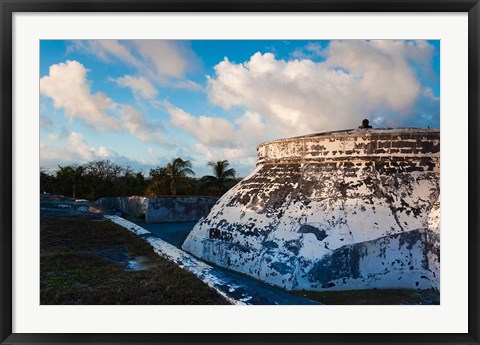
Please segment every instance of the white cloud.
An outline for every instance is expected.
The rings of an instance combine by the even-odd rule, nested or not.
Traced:
[[[111,149],[108,148],[103,146],[98,147],[100,148],[94,150],[97,157],[102,158],[117,157],[118,155],[118,153],[117,153]]]
[[[68,138],[68,143],[70,148],[79,158],[79,160],[85,161],[89,161],[94,158],[95,150],[94,148],[90,147],[84,139],[82,133],[72,132]]]
[[[364,100],[367,104],[369,109],[373,109],[386,102],[393,111],[401,112],[413,106],[420,90],[420,84],[415,75],[414,71],[408,64],[407,55],[413,54],[421,56],[425,49],[423,45],[412,45],[404,41],[382,40],[369,42],[354,40],[350,41],[331,41],[329,48],[329,57],[327,61],[327,65],[342,67],[350,72],[348,73],[355,76],[356,86],[355,90],[360,95],[365,95]]]
[[[432,46],[426,42],[390,41],[332,41],[325,51],[316,46],[308,47],[311,53],[317,51],[325,56],[326,60],[318,63],[308,59],[287,61],[276,59],[272,53],[256,53],[246,62],[237,64],[226,59],[215,66],[215,75],[210,77],[208,83],[209,101],[226,109],[238,106],[254,113],[261,114],[265,121],[269,130],[263,138],[267,139],[269,132],[282,136],[300,135],[313,132],[356,127],[363,118],[383,117],[383,125],[404,124],[412,119],[416,113],[415,105],[422,94],[422,88],[410,63],[413,58],[417,64],[430,61],[434,50]]]
[[[137,98],[139,96],[146,99],[151,99],[155,97],[157,93],[157,91],[153,85],[147,80],[143,77],[136,77],[128,75],[115,79],[111,79],[115,82],[122,87],[129,87]]]
[[[86,141],[81,133],[75,132],[71,132],[65,142],[59,143],[54,146],[48,146],[42,140],[40,143],[40,162],[42,167],[55,170],[59,165],[82,164],[94,160],[110,160],[122,166],[129,166],[136,170],[142,170],[147,171],[155,165],[141,159],[131,159],[125,156],[121,155],[113,149],[104,146],[96,147],[92,146]]]
[[[54,168],[59,164],[62,165],[89,161],[96,158],[95,152],[95,148],[89,146],[84,139],[82,134],[77,132],[71,132],[66,141],[53,146],[47,146],[44,142],[40,141],[40,156],[41,166],[45,167]]]
[[[50,67],[49,75],[41,78],[40,83],[41,93],[51,98],[55,108],[63,109],[66,115],[71,121],[76,118],[82,119],[88,125],[99,131],[126,131],[143,141],[155,143],[160,143],[163,139],[159,124],[148,122],[144,115],[128,104],[116,103],[103,93],[92,94],[86,75],[88,71],[83,65],[76,61],[69,61],[65,63],[55,64]],[[140,80],[126,79],[122,81],[138,88],[147,85]],[[47,118],[43,118],[43,126],[51,125]],[[147,87],[144,92],[152,92]]]
[[[55,141],[59,140],[60,136],[58,134],[54,133],[49,133],[48,136],[49,139],[53,141]]]
[[[100,39],[98,40],[72,40],[68,49],[71,51],[87,52],[106,62],[112,62],[112,59],[115,58],[138,68],[143,64],[134,56],[129,47],[122,45],[118,40],[105,39]]]
[[[163,102],[166,108],[171,117],[171,124],[183,130],[193,136],[196,140],[196,142],[194,150],[190,149],[191,154],[198,158],[195,167],[208,174],[209,172],[205,164],[210,160],[221,160],[226,159],[230,161],[232,167],[240,168],[240,172],[245,175],[255,165],[256,159],[256,146],[267,136],[272,134],[260,115],[256,113],[248,111],[233,122],[218,117],[194,116],[179,108],[174,106],[167,102]]]
[[[195,137],[199,143],[209,146],[223,147],[232,146],[232,139],[234,136],[233,124],[225,119],[212,117],[202,116],[196,117],[189,114],[182,109],[173,106],[166,102],[166,107],[168,112],[171,116],[171,123],[176,127],[183,129]]]
[[[262,141],[270,137],[276,133],[272,133],[272,129],[267,126],[264,120],[260,114],[250,111],[246,111],[243,116],[236,119],[235,122],[239,127],[238,132],[238,140],[245,141],[252,141],[257,144]],[[249,140],[245,140],[245,138],[249,138]]]
[[[86,75],[88,70],[81,64],[76,61],[68,61],[65,63],[61,63],[50,66],[49,75],[45,76],[40,79],[40,92],[53,100],[53,106],[58,109],[62,108],[69,119],[80,118],[93,127],[98,130],[120,130],[120,125],[117,119],[108,112],[115,109],[115,103],[107,96],[100,92],[92,94],[87,82]]]
[[[198,59],[186,42],[170,40],[83,40],[78,41],[71,41],[69,50],[84,52],[89,53],[106,62],[120,61],[137,69],[138,72],[162,84],[169,84],[181,88],[198,89],[198,84],[185,79],[186,73],[199,64]]]
[[[232,161],[241,158],[247,158],[248,156],[247,151],[242,148],[219,148],[208,146],[197,142],[196,148],[209,160],[220,160],[226,159]]]
[[[321,57],[325,55],[325,49],[323,48],[322,47],[320,43],[314,42],[309,42],[303,47],[299,48],[295,50],[291,53],[291,56],[295,58],[312,58]]]
[[[160,125],[148,122],[147,122],[143,115],[138,112],[135,108],[128,104],[125,104],[120,107],[119,112],[122,119],[122,126],[126,129],[133,135],[141,140],[145,142],[157,143],[161,143],[164,139],[162,134],[160,131]]]
[[[178,80],[180,81],[176,81],[174,86],[177,88],[182,89],[194,90],[199,91],[203,91],[204,89],[202,86],[197,83],[190,80]]]
[[[66,162],[70,162],[75,163],[75,153],[65,147],[55,147],[47,146],[41,139],[40,144],[40,163],[41,167],[48,168],[57,168],[57,165],[62,165]]]
[[[193,56],[182,43],[178,41],[160,40],[134,40],[132,42],[141,56],[144,62],[144,66],[148,66],[147,69],[150,69],[153,65],[154,70],[158,76],[164,75],[179,78],[183,78],[188,67],[188,55]]]

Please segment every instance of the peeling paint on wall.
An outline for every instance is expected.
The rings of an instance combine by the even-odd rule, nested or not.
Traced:
[[[203,259],[288,289],[335,290],[375,288],[439,288],[439,265],[440,197],[439,180],[440,158],[440,135],[438,129],[371,129],[334,132],[273,141],[259,145],[257,167],[253,173],[234,187],[221,198],[206,217],[200,220],[186,239],[183,249]]]

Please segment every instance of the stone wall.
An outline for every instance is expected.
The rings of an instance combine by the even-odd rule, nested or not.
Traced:
[[[167,222],[196,221],[208,214],[213,206],[218,200],[218,198],[208,197],[165,197],[161,198],[155,198],[149,199],[148,208],[146,214],[146,218],[148,223]]]
[[[440,198],[439,181],[440,159],[440,137],[438,129],[374,129],[336,132],[279,140],[258,145],[258,165],[254,172],[225,194],[212,209],[208,216],[196,225],[184,243],[183,249],[203,259],[289,289],[334,290],[373,288],[439,288],[439,264]]]
[[[342,131],[295,138],[282,139],[264,143],[258,146],[258,158],[257,165],[287,162],[325,162],[366,160],[373,161],[382,161],[386,160],[400,162],[413,161],[417,162],[434,161],[435,168],[439,168],[440,141],[438,129],[398,129],[394,130],[384,129],[385,130]]]
[[[136,217],[144,216],[147,223],[174,222],[193,221],[197,221],[201,218],[206,216],[218,199],[211,197],[172,197],[150,198],[135,196],[129,197],[108,197],[97,200],[96,204],[108,210],[118,210],[129,216]]]
[[[97,205],[108,211],[121,211],[122,213],[136,218],[146,214],[148,207],[149,199],[145,197],[135,196],[128,197],[106,197],[98,199],[95,203]]]

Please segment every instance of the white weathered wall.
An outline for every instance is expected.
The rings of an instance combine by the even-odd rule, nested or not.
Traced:
[[[222,197],[206,218],[197,223],[183,245],[184,249],[206,260],[289,289],[331,290],[371,288],[439,288],[439,130],[400,130],[355,131],[282,140],[259,145],[259,162],[256,170]]]

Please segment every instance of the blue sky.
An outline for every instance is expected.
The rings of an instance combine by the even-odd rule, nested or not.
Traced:
[[[161,40],[105,40],[77,41],[43,40],[40,45],[40,156],[42,168],[55,169],[58,165],[79,164],[96,159],[108,159],[144,172],[158,165],[163,166],[175,156],[190,160],[198,177],[208,173],[207,161],[228,159],[241,177],[253,171],[256,160],[256,146],[261,142],[278,138],[331,130],[354,128],[366,117],[375,127],[439,127],[440,123],[440,41],[347,40],[343,41],[257,40],[233,41],[211,40],[187,41]]]

